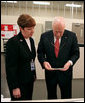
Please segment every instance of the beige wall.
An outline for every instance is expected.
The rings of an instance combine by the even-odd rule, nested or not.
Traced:
[[[8,15],[4,16],[6,15],[1,15],[1,24],[17,24],[17,22],[18,16],[6,16]],[[65,18],[66,25],[66,29],[71,30],[72,30],[72,23],[84,23],[84,19],[73,19]],[[55,17],[48,17],[50,18],[46,17],[32,16],[35,18],[36,22],[42,24],[43,26],[43,30],[45,26],[45,21],[53,21],[53,18]]]
[[[49,12],[47,12],[43,10],[42,9],[42,13],[40,12],[39,14],[39,11],[35,10],[37,12],[33,12],[32,9],[29,9],[27,12],[28,13],[32,15],[35,19],[37,24],[35,28],[35,32],[33,37],[35,41],[36,47],[36,51],[37,49],[38,44],[40,37],[41,33],[45,31],[45,21],[52,21],[55,16],[59,16],[58,12],[56,10],[51,14],[49,10],[47,11]],[[76,62],[73,73],[73,78],[84,78],[84,58],[83,60],[84,54],[84,48],[82,48],[84,47],[80,48],[80,59],[79,59],[77,64]],[[14,14],[10,12],[11,7],[10,9],[9,7],[9,15],[4,15],[2,11],[1,19],[1,24],[17,24],[17,20],[20,13],[21,13],[20,11],[15,12],[13,12],[17,14],[12,16],[11,14]],[[78,18],[76,19],[70,17],[71,18],[67,18],[69,17],[69,13],[68,11],[65,18],[66,25],[66,29],[71,30],[72,30],[72,23],[84,23],[84,19],[80,19],[81,14],[80,16],[78,13]],[[43,71],[37,59],[37,56],[36,58],[36,62],[35,60],[36,64],[36,68],[37,78],[39,79],[43,79],[45,78],[44,73],[44,69]],[[63,16],[64,14],[64,13],[62,10],[60,13],[60,16]],[[4,42],[1,42],[1,50],[3,50],[3,45],[2,43]],[[22,12],[23,13],[24,13],[27,11],[24,11],[26,10],[22,8]],[[19,33],[19,29],[17,25],[17,29]],[[16,7],[15,11],[18,10]],[[5,10],[1,10],[3,11]]]
[[[73,71],[73,78],[77,78],[76,79],[80,78],[84,78],[84,47],[80,47],[80,57],[74,66]]]

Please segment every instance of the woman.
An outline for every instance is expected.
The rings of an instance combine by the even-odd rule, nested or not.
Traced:
[[[36,24],[35,20],[30,16],[26,14],[23,14],[18,18],[17,23],[18,25],[20,30],[19,34],[9,39],[6,46],[6,69],[7,81],[11,97],[11,100],[32,100],[33,87],[34,81],[36,77],[34,61],[35,61],[36,53],[35,47],[34,40],[31,38],[34,32],[34,28]]]

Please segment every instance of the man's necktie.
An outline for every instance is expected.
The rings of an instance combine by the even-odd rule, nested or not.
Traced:
[[[58,57],[59,49],[59,39],[56,39],[55,46],[55,53],[56,57]]]

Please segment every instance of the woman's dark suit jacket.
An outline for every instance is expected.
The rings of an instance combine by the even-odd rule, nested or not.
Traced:
[[[31,67],[30,63],[32,59],[35,60],[36,54],[35,46],[34,41],[30,36],[31,50],[30,52],[30,50],[23,36],[22,36],[21,32],[16,36],[15,36],[8,40],[7,44],[6,45],[6,76],[9,88],[14,89],[14,88],[18,88],[21,83],[29,83],[33,81],[34,81],[34,77],[36,74],[35,75],[35,70],[33,71],[31,71]]]

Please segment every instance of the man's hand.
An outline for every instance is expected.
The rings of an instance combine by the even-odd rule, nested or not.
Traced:
[[[45,69],[50,70],[54,70],[50,67],[52,66],[48,63],[50,62],[44,62],[43,64],[45,68]]]
[[[71,65],[71,64],[72,63],[68,62],[64,65],[64,69],[60,69],[58,70],[64,71],[68,70]]]
[[[13,89],[13,96],[16,98],[20,98],[21,96],[20,88],[15,88],[17,89]]]

